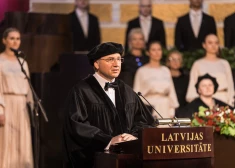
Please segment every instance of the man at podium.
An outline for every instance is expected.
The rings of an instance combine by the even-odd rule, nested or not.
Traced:
[[[150,113],[138,96],[131,88],[122,81],[117,79],[121,69],[121,64],[125,59],[121,57],[124,51],[122,45],[116,43],[109,42],[98,45],[87,54],[90,64],[95,68],[95,74],[89,76],[75,85],[69,95],[66,105],[64,131],[64,140],[67,157],[66,158],[66,167],[80,168],[82,167],[89,168],[93,167],[95,152],[101,152],[108,149],[110,145],[126,141],[134,140],[138,138],[138,130],[147,127],[154,127],[155,122]]]

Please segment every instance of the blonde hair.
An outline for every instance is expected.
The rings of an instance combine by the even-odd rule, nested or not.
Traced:
[[[142,28],[134,28],[132,29],[131,29],[128,35],[129,51],[130,49],[131,51],[132,45],[131,47],[130,42],[132,39],[133,35],[137,34],[141,34],[143,37],[144,40],[144,35],[142,30],[140,29]]]
[[[131,29],[128,35],[128,41],[130,41],[134,34],[141,34],[144,38],[143,30],[142,32],[141,28],[134,28],[132,29]]]

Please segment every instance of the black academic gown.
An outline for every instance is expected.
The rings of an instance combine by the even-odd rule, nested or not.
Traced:
[[[116,108],[114,105],[98,82],[93,76],[90,76],[77,84],[72,90],[68,98],[66,109],[66,120],[64,126],[64,139],[67,156],[67,167],[82,168],[88,168],[93,166],[95,152],[102,152],[109,143],[112,138],[123,133],[128,133],[138,137],[138,130],[145,127],[154,127],[154,120],[149,112],[136,93],[128,86],[120,80],[116,79],[119,87],[115,90]]]
[[[194,113],[199,111],[199,107],[202,106],[206,108],[210,108],[199,98],[194,99],[191,103],[190,103],[179,111],[178,116],[180,118],[191,118],[192,120]],[[219,107],[224,106],[228,106],[232,109],[233,109],[232,107],[223,102],[219,100],[214,98],[215,102],[215,104],[219,106]]]

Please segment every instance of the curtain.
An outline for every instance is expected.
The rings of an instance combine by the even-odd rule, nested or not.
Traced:
[[[29,0],[0,0],[0,23],[4,18],[5,11],[6,12],[22,11],[23,11],[27,12],[29,9]]]

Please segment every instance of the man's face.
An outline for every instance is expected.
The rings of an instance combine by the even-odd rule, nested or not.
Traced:
[[[140,0],[139,9],[140,14],[146,17],[151,15],[152,11],[152,7],[151,0]]]
[[[77,7],[78,8],[83,10],[87,10],[89,4],[89,0],[75,0],[75,4]]]
[[[113,54],[105,56],[94,62],[94,65],[97,70],[97,71],[99,74],[100,75],[107,80],[110,81],[119,76],[121,68],[121,55],[117,53],[116,53],[114,54]]]
[[[208,97],[212,97],[212,96],[214,93],[214,86],[213,82],[209,79],[203,79],[199,84],[198,91],[201,96]]]
[[[190,6],[191,8],[195,8],[198,9],[202,7],[203,0],[190,0]]]

